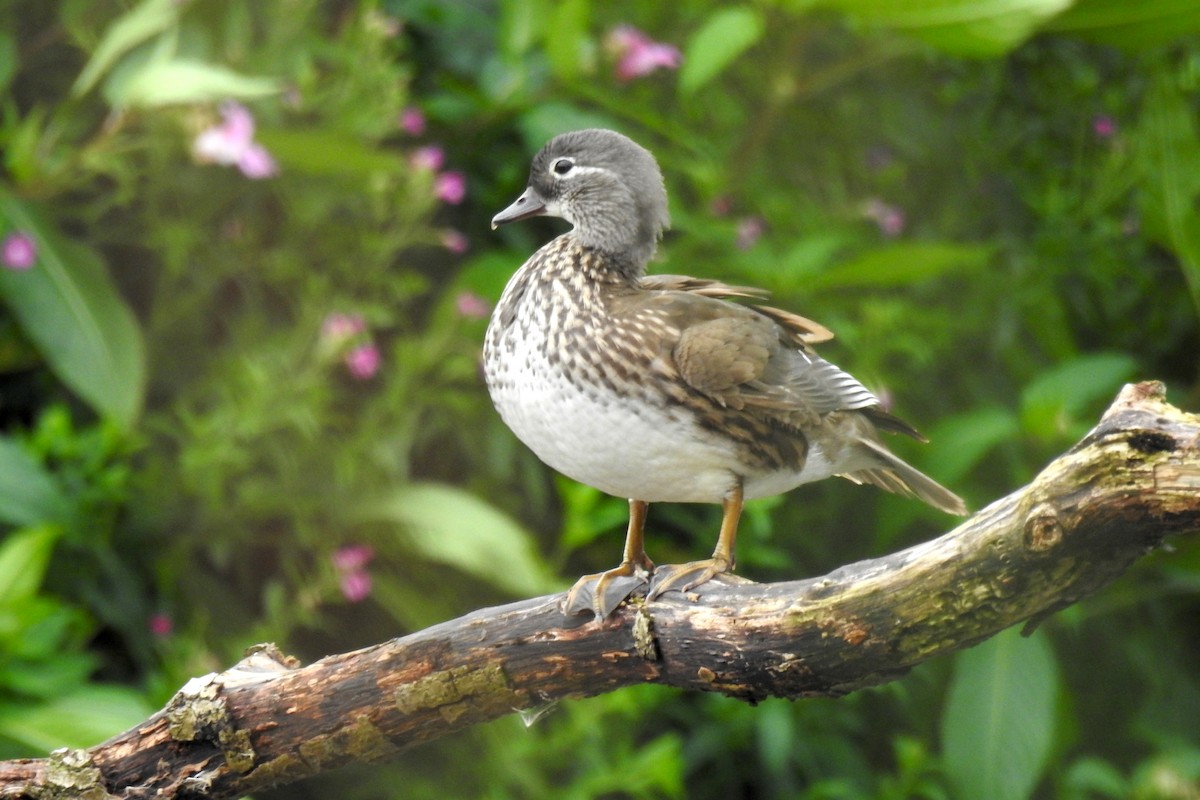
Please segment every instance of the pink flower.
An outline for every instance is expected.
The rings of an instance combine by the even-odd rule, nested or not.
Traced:
[[[260,179],[273,176],[278,172],[278,167],[272,156],[260,145],[252,144],[245,151],[237,163],[237,166],[244,175],[251,179]]]
[[[875,222],[883,234],[891,239],[902,233],[906,225],[906,218],[903,210],[896,206],[887,203],[877,198],[873,198],[866,203],[863,210],[864,215]]]
[[[363,601],[371,592],[371,574],[365,570],[355,570],[344,573],[340,580],[340,588],[343,595],[348,601],[356,603]]]
[[[422,111],[418,108],[410,106],[404,109],[401,113],[399,119],[399,125],[408,135],[416,137],[422,135],[426,128],[426,118]]]
[[[378,372],[381,361],[381,356],[378,348],[372,342],[355,347],[346,353],[344,361],[348,370],[353,377],[360,380],[368,380]]]
[[[440,169],[444,163],[444,152],[440,147],[433,145],[419,147],[411,153],[408,161],[414,170],[435,172]]]
[[[1102,114],[1094,117],[1092,121],[1092,126],[1094,134],[1099,138],[1104,139],[1109,139],[1116,135],[1118,128],[1116,121],[1111,116]]]
[[[486,319],[490,313],[490,304],[480,296],[470,292],[460,292],[455,299],[455,307],[458,314],[463,317],[475,319]]]
[[[607,47],[617,57],[616,76],[620,81],[625,82],[651,73],[660,68],[675,69],[681,64],[682,56],[679,50],[672,45],[656,42],[639,30],[629,25],[621,25],[611,31],[606,40]]]
[[[337,346],[347,342],[365,331],[365,322],[359,314],[348,314],[337,312],[328,314],[321,326],[321,336],[324,341],[333,346]]]
[[[354,544],[341,547],[331,555],[331,561],[336,569],[343,572],[364,569],[373,559],[375,554],[373,549],[370,545],[362,544]]]
[[[328,314],[322,323],[318,345],[318,354],[323,358],[340,358],[351,375],[358,380],[366,380],[374,376],[380,368],[381,356],[379,349],[372,341],[365,322],[361,315],[336,312]]]
[[[455,254],[464,254],[469,248],[469,241],[465,235],[459,231],[452,229],[446,229],[441,232],[441,243],[446,249]]]
[[[722,217],[727,215],[733,210],[733,199],[727,195],[720,195],[712,199],[709,206],[709,210],[712,215],[718,217]]]
[[[760,216],[751,216],[740,219],[737,226],[736,243],[737,249],[747,250],[754,246],[766,230],[766,221]]]
[[[434,191],[437,198],[442,201],[454,205],[460,204],[465,199],[466,191],[466,177],[462,172],[454,171],[447,171],[436,175],[434,182]]]
[[[366,567],[374,557],[374,549],[368,545],[356,544],[340,548],[331,555],[331,560],[335,568],[340,574],[340,588],[344,597],[351,602],[359,602],[369,595],[371,588],[371,577]]]
[[[223,104],[221,108],[222,122],[201,132],[193,142],[193,151],[198,161],[236,167],[247,177],[253,179],[267,178],[278,173],[278,167],[273,158],[263,146],[254,142],[255,122],[251,112],[239,103],[230,101]]]
[[[168,636],[173,632],[174,626],[173,619],[167,614],[162,611],[151,616],[148,622],[148,630],[155,636],[161,638]]]
[[[20,271],[27,270],[33,266],[37,259],[37,246],[32,236],[24,232],[16,231],[6,236],[0,246],[0,263],[10,269]]]

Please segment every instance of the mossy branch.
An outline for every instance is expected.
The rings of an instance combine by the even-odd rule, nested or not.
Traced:
[[[562,698],[589,696],[644,682],[718,692],[751,701],[773,696],[837,695],[895,679],[919,662],[978,642],[1019,621],[1030,625],[1108,584],[1168,536],[1200,530],[1200,419],[1166,404],[1161,383],[1126,386],[1095,429],[1023,488],[980,511],[954,530],[933,541],[891,555],[846,566],[819,578],[770,585],[714,581],[699,601],[673,593],[651,604],[629,603],[603,623],[561,616],[556,595],[475,612],[400,639],[302,666],[270,646],[259,647],[226,672],[193,680],[161,711],[131,730],[85,751],[59,751],[46,758],[0,763],[0,798],[232,798],[355,762],[385,760],[400,750],[500,716]]]

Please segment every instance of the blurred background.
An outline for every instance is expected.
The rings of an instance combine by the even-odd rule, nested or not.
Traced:
[[[928,446],[892,441],[898,452],[979,507],[1019,487],[1091,427],[1125,381],[1162,379],[1175,405],[1200,411],[1200,8],[1191,0],[769,0],[619,4],[584,0],[0,0],[0,757],[41,756],[54,747],[95,745],[159,708],[189,677],[230,666],[248,645],[269,640],[306,660],[365,646],[486,606],[566,588],[578,574],[613,566],[620,552],[626,504],[555,476],[514,440],[490,406],[477,364],[487,317],[509,275],[564,223],[541,219],[491,232],[487,222],[523,189],[531,156],[554,133],[593,125],[619,129],[656,152],[665,172],[674,224],[652,268],[756,285],[839,335],[821,351],[864,381],[932,439]],[[748,705],[722,697],[645,686],[506,718],[408,752],[393,764],[345,770],[259,798],[1200,798],[1200,545],[1184,540],[1144,559],[1109,589],[1055,615],[1027,640],[1011,632],[882,687],[841,698]],[[750,504],[739,541],[739,573],[763,582],[813,576],[937,536],[954,522],[920,504],[837,480]],[[660,563],[705,556],[719,524],[717,507],[661,504],[650,511],[648,553]]]

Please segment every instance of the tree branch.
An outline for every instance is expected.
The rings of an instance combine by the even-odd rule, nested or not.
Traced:
[[[645,681],[722,693],[753,702],[763,698],[837,695],[895,679],[920,662],[976,643],[1018,621],[1036,622],[1108,584],[1167,536],[1200,530],[1200,419],[1166,404],[1161,383],[1127,385],[1095,429],[1026,486],[980,511],[954,530],[933,541],[891,555],[849,565],[820,578],[767,585],[715,580],[699,599],[672,593],[651,604],[629,603],[603,623],[561,616],[558,594],[478,611],[403,638],[302,666],[269,645],[256,648],[230,670],[190,681],[165,708],[137,727],[87,751],[57,751],[49,758],[0,763],[0,798],[232,798],[358,761],[383,760],[406,748],[493,718],[562,698],[591,696]]]

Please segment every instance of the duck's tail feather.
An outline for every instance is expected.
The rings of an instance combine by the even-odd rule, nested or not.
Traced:
[[[842,474],[846,478],[857,483],[868,483],[891,492],[919,499],[934,507],[947,513],[962,516],[968,513],[966,505],[961,498],[889,451],[881,443],[862,438],[860,445],[870,452],[872,459],[878,462],[879,466]]]

